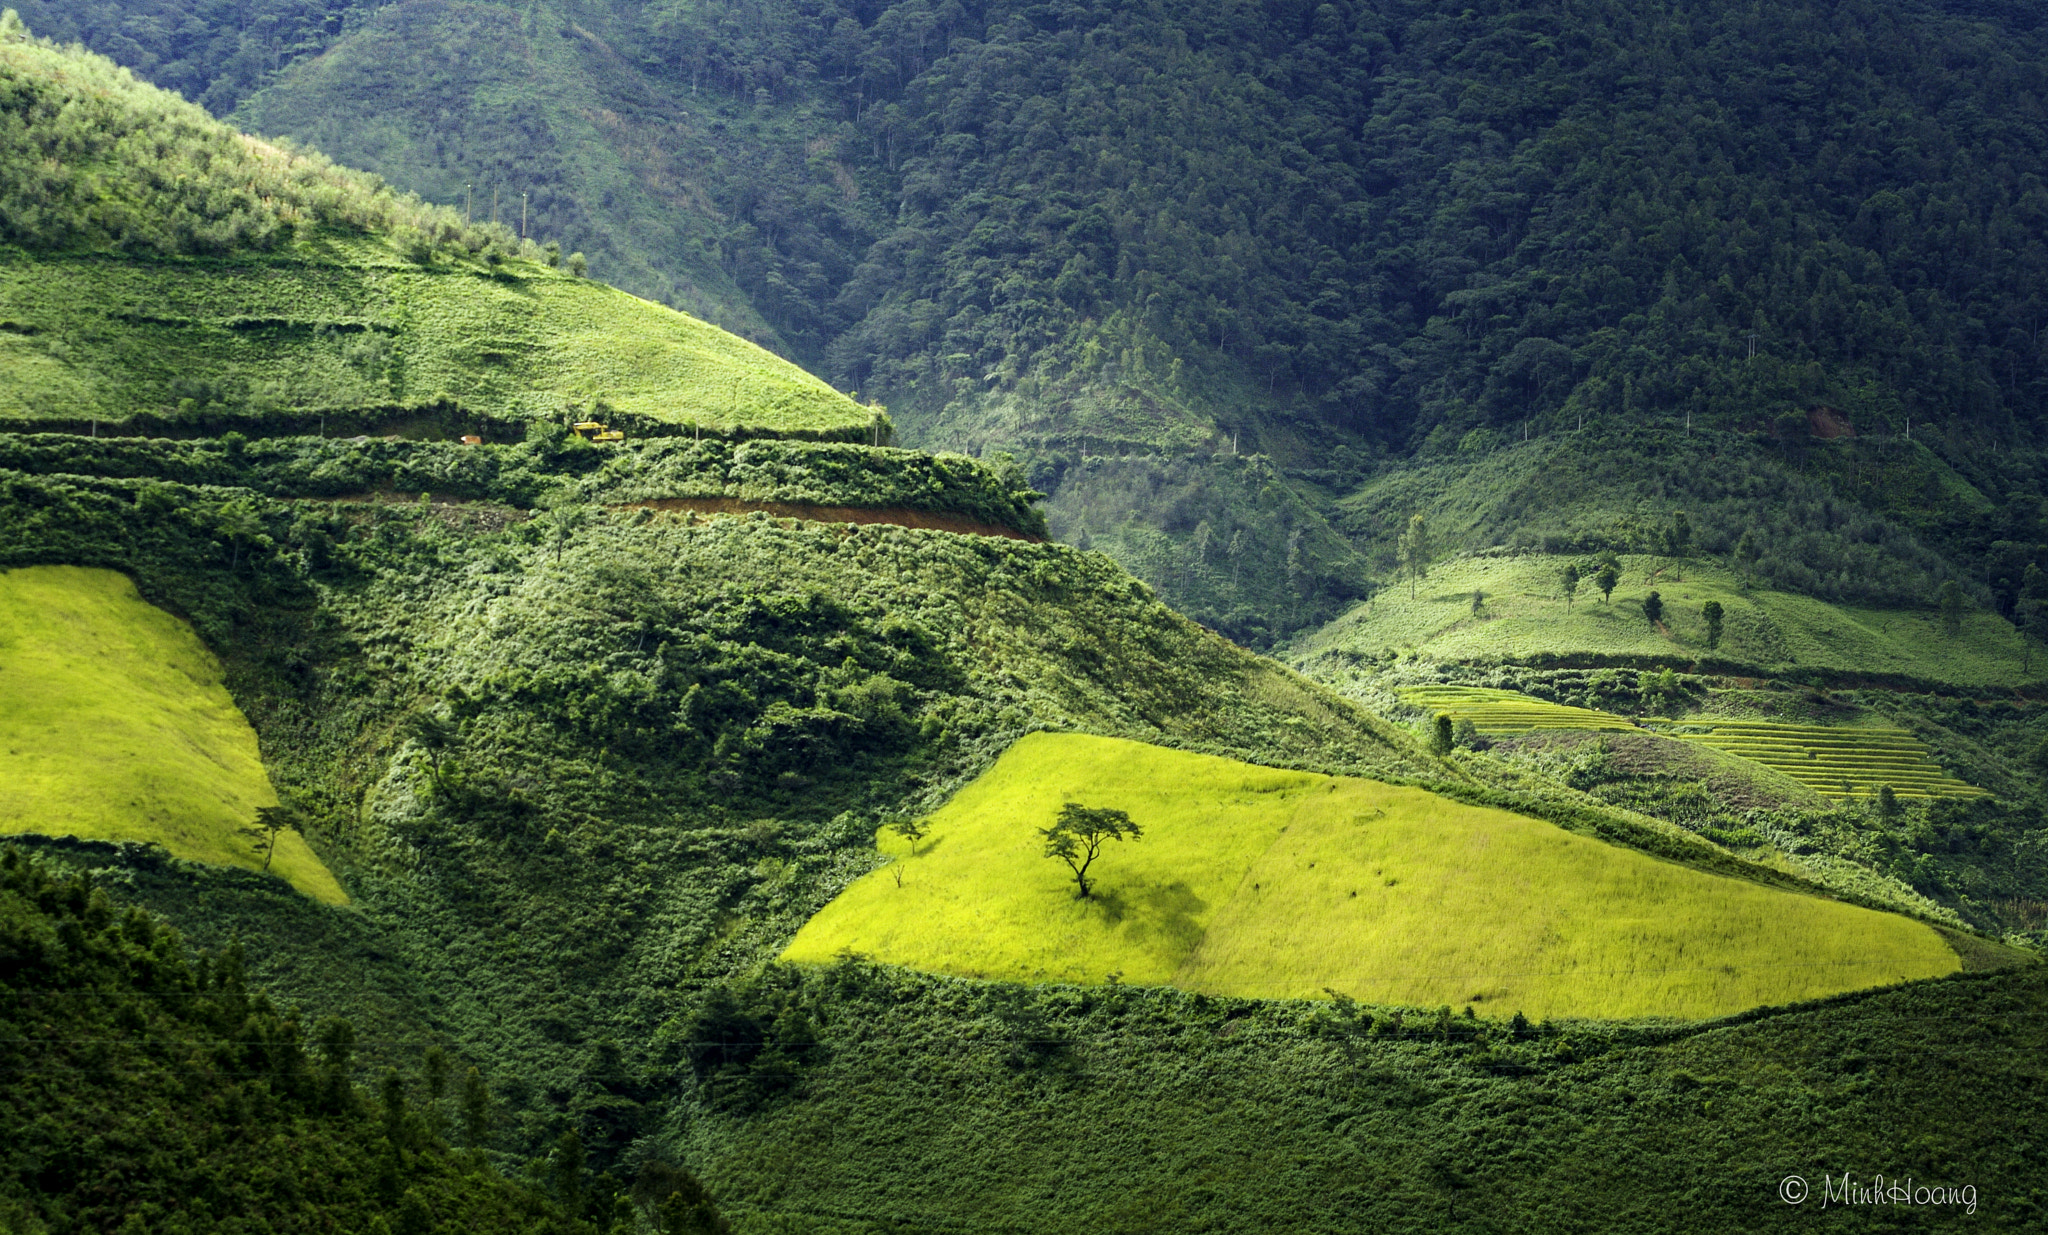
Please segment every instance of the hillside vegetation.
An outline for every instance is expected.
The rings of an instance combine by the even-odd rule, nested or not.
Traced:
[[[896,839],[884,842],[898,863],[868,875],[808,922],[783,957],[820,964],[848,950],[878,961],[967,976],[1025,982],[1166,984],[1218,995],[1306,999],[1328,990],[1366,1002],[1418,1006],[1469,1004],[1492,1016],[1700,1017],[1954,971],[1956,956],[1931,928],[1897,917],[1703,874],[1503,812],[1461,805],[1417,789],[1267,769],[1104,738],[1043,734],[1028,736],[932,817],[915,855]],[[1090,899],[1076,897],[1066,867],[1043,856],[1040,834],[1067,801],[1124,810],[1146,830],[1140,839],[1106,844]]]
[[[0,180],[8,196],[0,205],[0,426],[188,433],[228,429],[351,432],[412,424],[415,432],[519,434],[527,421],[596,418],[633,432],[806,435],[864,440],[887,436],[885,420],[787,362],[703,322],[584,279],[556,268],[560,256],[500,226],[471,226],[458,213],[395,194],[378,180],[248,138],[98,57],[30,39],[16,22],[0,33]]]
[[[372,1098],[352,1080],[355,1030],[344,1020],[308,1025],[249,980],[241,947],[192,956],[178,932],[132,906],[116,903],[87,875],[47,867],[0,843],[0,1051],[0,1123],[10,1130],[0,1145],[0,1227],[27,1235],[99,1230],[246,1233],[286,1230],[434,1231],[456,1229],[523,1230],[542,1235],[595,1235],[607,1225],[579,1222],[573,1197],[590,1183],[570,1166],[539,1187],[510,1182],[477,1150],[450,1148],[451,1133],[473,1145],[489,1137],[493,1113],[488,1091],[449,1083],[445,1059],[428,1085],[390,1071]]]
[[[31,19],[236,113],[251,128],[291,133],[445,203],[531,199],[537,229],[590,252],[600,274],[762,340],[839,384],[886,397],[913,442],[1016,451],[1068,537],[1081,528],[1188,613],[1258,646],[1334,615],[1349,554],[1323,541],[1331,504],[1391,462],[1462,463],[1529,435],[1552,448],[1583,427],[1607,450],[1621,434],[1703,435],[1744,458],[1705,469],[1664,458],[1637,475],[1650,492],[1735,486],[1715,525],[1753,531],[1760,577],[1782,589],[1882,604],[1924,595],[1951,573],[1997,587],[1995,543],[2048,544],[2032,499],[2044,386],[2039,215],[2042,24],[2025,5],[1687,2],[1655,9],[1549,0],[1457,10],[1410,3],[1201,3],[1142,13],[1083,5],[769,4],[644,7],[607,0],[544,0],[523,8],[448,2],[308,8],[294,0],[237,0],[231,9],[176,0],[33,1]],[[1556,468],[1559,482],[1494,523],[1631,550],[1598,525],[1618,513]],[[1243,486],[1226,463],[1243,449],[1279,462],[1278,485]],[[1144,492],[1084,466],[1105,454],[1148,476]],[[1213,561],[1240,527],[1253,544],[1301,548]],[[1391,545],[1392,528],[1351,527],[1356,549]]]
[[[257,808],[279,804],[257,749],[256,735],[223,686],[221,665],[184,623],[141,600],[131,580],[109,571],[52,566],[0,571],[0,679],[7,705],[0,709],[0,777],[9,788],[0,801],[0,833],[30,832],[160,844],[177,857],[261,869],[270,840],[253,832]],[[347,899],[330,871],[295,832],[279,831],[269,869],[307,895],[338,904]]]
[[[2039,680],[2048,672],[2048,647],[2016,633],[2008,621],[1982,609],[1964,613],[1957,634],[1948,634],[1936,609],[1877,608],[1831,603],[1795,593],[1748,587],[1736,571],[1698,559],[1640,555],[1620,555],[1620,582],[1609,600],[1592,583],[1597,568],[1591,556],[1529,555],[1458,558],[1436,565],[1414,586],[1392,586],[1292,646],[1289,658],[1304,666],[1335,656],[1383,660],[1410,651],[1433,660],[1534,664],[1621,663],[1704,667],[1715,672],[1941,683],[1975,687],[2001,687]],[[1722,606],[1724,626],[1717,647],[1710,648],[1704,609],[1709,601]],[[1584,580],[1568,604],[1561,581],[1566,566],[1576,566]],[[1654,590],[1661,598],[1663,615],[1656,625],[1646,618],[1642,601]]]
[[[1487,737],[1552,730],[1615,731],[1632,732],[1637,726],[1629,718],[1598,710],[1548,702],[1510,691],[1464,686],[1419,686],[1398,688],[1396,694],[1406,704],[1452,717],[1454,721],[1471,721],[1475,731]]]
[[[1931,759],[1925,746],[1904,730],[1879,726],[1838,727],[1700,718],[1701,723],[1685,725],[1676,730],[1677,736],[1764,764],[1831,798],[1874,797],[1887,785],[1901,797],[1976,797],[1984,791],[1950,777]]]

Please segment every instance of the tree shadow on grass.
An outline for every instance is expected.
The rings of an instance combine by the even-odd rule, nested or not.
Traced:
[[[1133,942],[1147,943],[1160,942],[1179,954],[1191,950],[1200,942],[1205,929],[1195,917],[1209,907],[1184,881],[1164,886],[1100,889],[1092,899],[1099,921],[1108,929],[1121,931]]]

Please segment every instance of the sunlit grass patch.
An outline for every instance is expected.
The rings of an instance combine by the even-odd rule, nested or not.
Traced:
[[[33,567],[0,573],[0,776],[0,833],[35,833],[158,843],[182,858],[258,869],[264,862],[257,842],[239,830],[252,825],[258,808],[278,803],[262,764],[254,733],[223,687],[221,666],[185,623],[141,600],[132,582],[115,572],[72,567]],[[295,833],[279,833],[272,869],[306,894],[337,904],[347,899],[331,873]]]
[[[1211,993],[1259,997],[1318,997],[1327,987],[1369,1001],[1428,1006],[1468,1004],[1495,1015],[1702,1016],[1950,972],[1958,960],[1933,929],[1908,919],[1696,871],[1506,812],[1463,805],[1416,788],[1254,767],[1233,761],[1093,736],[1036,734],[1022,740],[935,816],[914,857],[901,839],[885,832],[880,843],[899,860],[857,882],[801,929],[785,957],[822,963],[847,950],[915,968],[1012,981],[1164,983]],[[1100,883],[1094,901],[1077,900],[1067,868],[1043,857],[1039,834],[1066,801],[1124,810],[1146,830],[1142,839],[1108,846],[1090,878]]]
[[[1589,573],[1590,557],[1529,555],[1462,558],[1438,563],[1413,591],[1407,586],[1389,587],[1303,640],[1293,650],[1291,660],[1306,667],[1324,655],[1383,656],[1411,649],[1425,660],[1482,662],[1590,654],[1713,661],[1771,672],[1810,668],[1970,684],[2006,685],[2040,679],[2048,670],[2048,650],[2021,637],[1997,614],[1976,609],[1964,615],[1959,634],[1947,634],[1935,609],[1885,609],[1836,604],[1792,593],[1745,587],[1733,572],[1709,560],[1623,555],[1620,583],[1606,601],[1587,577],[1568,603],[1560,580],[1568,562]],[[1723,606],[1723,630],[1712,649],[1703,610],[1710,600]],[[1661,596],[1663,620],[1655,625],[1645,617],[1641,603],[1653,589]],[[1484,598],[1476,613],[1472,604],[1475,592]]]
[[[1450,685],[1429,685],[1399,688],[1396,693],[1406,703],[1459,720],[1470,720],[1479,733],[1490,736],[1521,733],[1547,729],[1631,731],[1636,727],[1628,718],[1599,710],[1546,702],[1518,692],[1497,689]]]

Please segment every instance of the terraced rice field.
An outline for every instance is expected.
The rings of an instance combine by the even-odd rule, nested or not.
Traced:
[[[1602,711],[1547,702],[1516,692],[1497,689],[1447,685],[1400,688],[1397,693],[1404,702],[1437,713],[1449,714],[1453,720],[1470,720],[1479,734],[1493,736],[1552,729],[1628,731],[1637,728],[1628,718]]]
[[[1921,743],[1905,730],[1886,727],[1853,728],[1758,721],[1714,721],[1665,731],[1671,736],[1708,745],[1725,752],[1762,763],[1835,800],[1875,796],[1880,786],[1889,784],[1898,796],[1919,798],[1979,796],[1985,791],[1947,776]]]

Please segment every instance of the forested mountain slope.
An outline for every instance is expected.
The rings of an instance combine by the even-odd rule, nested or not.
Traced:
[[[172,368],[194,388],[121,387],[125,437],[75,415],[0,437],[0,564],[117,570],[217,655],[275,787],[350,898],[325,905],[258,871],[186,862],[136,842],[23,837],[0,878],[0,972],[19,1009],[50,979],[109,996],[0,1028],[6,1221],[182,1231],[225,1212],[256,1227],[316,1195],[361,1229],[717,1229],[683,1164],[743,1231],[1645,1228],[1806,1222],[1777,1181],[1851,1168],[1970,1187],[1977,1222],[2028,1231],[2043,1220],[2041,967],[2020,947],[2044,938],[2046,710],[1977,669],[1896,692],[1765,681],[1574,646],[1540,664],[1434,661],[1380,638],[1315,657],[1352,699],[1238,647],[1319,623],[1397,574],[1420,594],[1444,554],[1503,546],[1546,588],[1557,564],[1627,552],[1631,589],[1706,554],[1745,596],[1787,586],[1846,605],[1926,604],[2000,636],[1971,666],[2020,649],[2004,620],[2048,612],[2024,332],[2035,279],[2037,23],[2016,8],[1734,3],[1152,6],[409,0],[38,0],[31,14],[260,127],[308,137],[441,204],[247,140],[85,56],[0,33],[0,55],[62,70],[7,78],[10,301],[0,382]],[[1517,815],[1521,833],[1907,916],[1949,976],[1709,1022],[1529,1021],[1469,984],[1434,1008],[1193,994],[1085,974],[1073,986],[938,978],[847,956],[779,964],[801,927],[1021,737],[1045,729],[1255,763],[1239,792],[1313,772],[1374,779]],[[1906,728],[1963,796],[1841,805],[1652,732],[1483,736],[1396,693],[1421,684],[1600,709],[1618,731],[1701,717]],[[591,252],[597,271],[750,332],[784,359],[701,328],[716,359],[773,374],[826,423],[720,421],[699,441],[662,382],[738,414],[744,392],[695,375],[598,308],[625,298],[555,268],[503,221],[523,197],[533,229]],[[289,436],[356,407],[433,435],[491,398],[533,423],[479,445]],[[1532,885],[1465,934],[1540,956],[1547,889]],[[886,448],[872,412],[786,360],[895,403],[909,438],[988,451],[987,461]],[[405,393],[365,402],[351,355],[386,334],[408,345]],[[651,384],[652,410],[627,405],[600,344],[619,345]],[[1663,628],[1629,591],[1640,642],[1695,639],[1702,613]],[[1273,897],[1336,874],[1288,848]],[[80,1164],[161,1144],[102,1192]],[[602,445],[558,426],[591,410],[634,430]],[[592,308],[589,332],[555,331],[554,294]],[[1478,593],[1444,599],[1475,627],[1490,619]],[[199,962],[137,906],[215,951]],[[250,1183],[195,1197],[193,1169]],[[373,1102],[344,1084],[393,1069]]]
[[[436,0],[379,8],[253,0],[210,17],[161,0],[30,10],[268,131],[286,131],[443,201],[530,193],[545,228],[592,252],[602,273],[751,333],[837,382],[887,398],[913,440],[1019,450],[1050,503],[1056,532],[1110,550],[1203,619],[1253,641],[1331,617],[1357,588],[1360,563],[1330,532],[1328,502],[1375,469],[1408,457],[1483,454],[1505,440],[1593,424],[1763,435],[1774,453],[1804,453],[1817,407],[1866,436],[1912,436],[2030,528],[2043,399],[2044,60],[2039,17],[2024,5],[1680,2],[1648,7],[1569,0],[1442,8],[1405,1],[1158,7],[767,3],[645,7],[567,0],[518,7]],[[1287,500],[1262,502],[1215,454],[1270,453]],[[1934,544],[1976,576],[1995,535]],[[1275,552],[1200,570],[1236,533]],[[1151,455],[1105,478],[1086,455]]]

